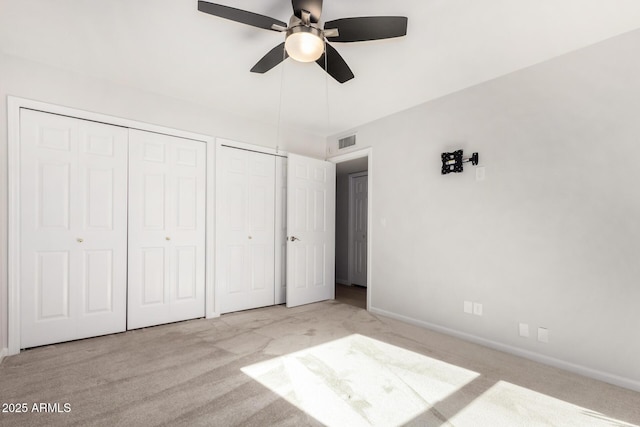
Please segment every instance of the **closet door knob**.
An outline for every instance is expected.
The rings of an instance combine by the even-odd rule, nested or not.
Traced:
[[[166,239],[165,240],[169,241],[170,240],[172,239],[168,236],[164,238]]]
[[[77,240],[77,242],[81,243],[84,241],[82,240],[84,239],[80,238],[75,239]]]
[[[248,236],[248,239],[252,239],[252,236]]]

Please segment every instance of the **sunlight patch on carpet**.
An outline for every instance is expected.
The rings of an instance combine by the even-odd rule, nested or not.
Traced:
[[[478,377],[478,373],[392,345],[360,335],[355,334],[331,342],[242,368],[243,372],[284,398],[289,402],[327,426],[401,425],[426,412],[436,423],[447,421],[431,407]]]
[[[533,426],[594,427],[598,426],[637,427],[637,426],[613,419],[602,414],[504,381],[499,381],[450,419],[450,423],[455,426],[490,426],[494,427]]]

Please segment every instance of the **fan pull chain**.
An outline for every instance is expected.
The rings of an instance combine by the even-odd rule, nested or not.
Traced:
[[[330,132],[330,117],[329,94],[329,78],[328,67],[327,50],[326,48],[327,44],[325,40],[324,46],[324,50],[325,84],[325,98],[327,114],[326,118],[327,128],[327,137]]]
[[[283,56],[283,60],[281,68],[281,79],[279,99],[278,115],[277,119],[276,150],[277,152],[279,146],[280,140],[281,126],[282,104],[283,95],[284,73],[286,54],[286,50],[283,45],[283,50],[282,54]]]

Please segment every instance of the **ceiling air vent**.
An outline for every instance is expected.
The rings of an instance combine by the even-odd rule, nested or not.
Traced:
[[[347,137],[339,139],[339,150],[341,150],[355,145],[356,143],[356,135],[352,135]]]

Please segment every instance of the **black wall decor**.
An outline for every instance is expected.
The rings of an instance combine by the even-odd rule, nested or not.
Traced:
[[[462,158],[463,154],[463,150],[459,150],[449,153],[442,153],[442,174],[447,174],[453,172],[459,173],[463,171]]]
[[[471,157],[467,159],[463,159],[463,150],[458,150],[453,152],[447,153],[442,153],[441,157],[442,161],[442,175],[447,174],[453,172],[458,173],[463,171],[463,163],[471,162],[473,165],[477,165],[479,160],[478,152],[473,153]]]

